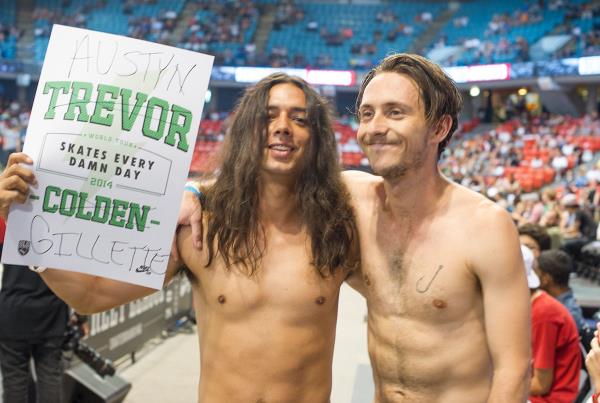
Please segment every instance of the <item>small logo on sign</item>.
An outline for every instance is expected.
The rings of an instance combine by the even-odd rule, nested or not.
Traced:
[[[27,254],[29,251],[31,242],[27,240],[20,240],[18,244],[18,250],[19,254],[23,256]]]

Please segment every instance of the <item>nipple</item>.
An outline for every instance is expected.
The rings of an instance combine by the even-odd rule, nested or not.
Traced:
[[[447,307],[447,303],[445,301],[437,299],[435,299],[433,300],[433,304],[436,308],[441,309],[443,309]]]

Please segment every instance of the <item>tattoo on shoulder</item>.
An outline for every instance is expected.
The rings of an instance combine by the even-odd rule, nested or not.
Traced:
[[[416,285],[416,291],[420,293],[424,293],[427,292],[433,283],[439,272],[443,269],[443,265],[439,265],[439,266],[428,283],[423,287],[422,283],[425,278],[425,274],[417,280]]]

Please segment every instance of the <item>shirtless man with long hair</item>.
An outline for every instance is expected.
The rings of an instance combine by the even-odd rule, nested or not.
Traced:
[[[349,274],[354,261],[351,249],[355,230],[348,194],[341,182],[335,141],[329,111],[325,101],[302,80],[282,74],[273,74],[247,90],[236,110],[226,144],[221,171],[208,195],[204,240],[208,247],[199,251],[192,246],[190,227],[182,228],[177,237],[182,262],[170,261],[165,282],[169,281],[184,264],[193,289],[201,353],[201,377],[198,395],[202,403],[248,403],[328,403],[331,390],[331,370],[340,285]],[[59,270],[48,270],[40,274],[52,290],[80,313],[100,312],[150,294],[156,290],[89,275]],[[7,201],[22,201],[33,178],[32,171],[16,163],[31,162],[25,154],[13,154],[0,182],[0,213],[7,214]]]
[[[361,266],[346,280],[366,298],[368,309],[368,345],[375,385],[375,402],[501,403],[526,401],[530,382],[529,292],[525,277],[517,230],[508,213],[482,196],[448,180],[439,171],[437,161],[457,127],[462,100],[455,85],[439,66],[418,55],[398,54],[388,57],[367,75],[361,86],[356,104],[359,126],[357,136],[376,176],[360,172],[347,171],[342,175],[351,194],[359,231]],[[198,220],[191,220],[196,234],[200,227]],[[185,196],[188,203],[196,203],[189,194]]]

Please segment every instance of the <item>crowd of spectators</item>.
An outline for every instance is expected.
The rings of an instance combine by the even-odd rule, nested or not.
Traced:
[[[256,48],[251,35],[246,35],[251,25],[258,23],[259,7],[267,7],[248,0],[217,2],[206,0],[193,0],[199,11],[204,11],[187,23],[187,28],[181,38],[172,38],[178,15],[174,10],[163,10],[155,16],[133,16],[136,7],[143,4],[155,4],[158,0],[125,0],[122,6],[123,15],[130,15],[127,32],[129,36],[161,43],[174,44],[190,50],[212,53],[216,56],[216,65],[331,68],[335,62],[327,52],[308,58],[302,52],[290,51],[283,45],[276,46],[266,52]],[[449,43],[444,33],[432,46],[462,45],[467,51],[462,55],[452,55],[443,64],[451,65],[530,61],[531,38],[525,35],[515,36],[510,34],[514,28],[542,23],[545,11],[564,10],[565,16],[563,25],[550,28],[548,34],[567,33],[574,37],[575,41],[557,51],[554,57],[585,56],[600,54],[600,37],[594,24],[600,12],[600,6],[592,2],[577,4],[562,0],[546,1],[528,1],[514,11],[494,14],[481,35],[468,34],[455,43]],[[292,24],[305,24],[307,31],[318,33],[321,42],[334,47],[349,43],[348,67],[359,69],[367,69],[377,62],[378,46],[383,41],[395,42],[401,36],[414,36],[418,26],[433,21],[433,15],[429,12],[420,13],[412,21],[403,21],[394,10],[390,9],[379,12],[373,17],[375,24],[383,24],[387,27],[374,31],[372,40],[356,42],[353,27],[324,24],[306,16],[303,7],[292,0],[275,2],[273,30],[278,30]],[[106,0],[81,2],[81,6],[74,8],[69,0],[63,0],[60,10],[38,7],[33,12],[35,37],[47,38],[54,23],[86,28],[90,14],[97,10],[103,10],[107,4]],[[0,24],[0,57],[10,59],[16,56],[16,41],[20,36],[16,27]],[[459,12],[453,17],[453,28],[459,31],[472,25],[473,16],[464,15]],[[590,21],[591,30],[582,28],[581,21]]]
[[[575,4],[566,3],[559,1],[558,7],[565,8],[565,15],[563,23],[554,29],[554,33],[571,35],[575,40],[557,51],[554,57],[559,58],[596,55],[600,53],[600,37],[598,34],[598,24],[593,20],[600,16],[600,4],[591,3]],[[585,27],[591,27],[591,29],[585,29]]]
[[[543,9],[539,2],[533,2],[531,3],[525,3],[521,9],[516,9],[511,13],[507,12],[494,14],[491,20],[487,25],[487,28],[484,34],[487,37],[502,35],[509,33],[512,28],[522,26],[529,24],[537,24],[543,20]]]
[[[303,9],[299,7],[295,4],[293,0],[285,0],[278,3],[275,10],[275,15],[273,29],[278,30],[284,25],[288,25],[295,24],[303,20],[305,16]],[[314,20],[312,25],[309,21],[309,23],[306,29],[319,27],[314,27]]]
[[[2,167],[6,165],[9,153],[21,151],[29,119],[29,108],[14,101],[10,101],[0,98],[0,163]]]
[[[216,2],[205,0],[195,0],[195,4],[197,11],[195,15],[187,24],[187,28],[177,46],[187,49],[202,52],[208,52],[215,55],[215,63],[223,65],[266,65],[265,56],[256,51],[256,46],[245,37],[252,24],[258,21],[259,12],[256,6],[249,0],[238,0],[231,2]],[[219,45],[228,45],[222,50]]]
[[[580,184],[589,182],[591,178],[585,179],[581,177],[579,170],[571,168],[582,164],[591,163],[598,146],[588,141],[590,136],[600,132],[600,122],[596,115],[587,115],[581,118],[574,118],[560,115],[544,115],[524,121],[520,119],[513,119],[475,137],[467,137],[460,139],[441,162],[441,168],[449,176],[461,183],[483,193],[504,196],[524,187],[511,168],[524,167],[542,171],[550,169],[562,185],[574,183]]]
[[[258,51],[254,43],[244,41],[244,33],[250,22],[257,19],[258,9],[249,2],[240,1],[224,6],[200,0],[197,4],[199,10],[208,10],[216,16],[217,24],[207,22],[202,14],[198,15],[189,23],[188,28],[179,45],[187,49],[209,52],[216,55],[216,64],[243,66],[297,67],[302,68],[308,67],[325,69],[333,67],[332,56],[327,52],[320,53],[312,60],[308,60],[306,56],[299,52],[290,52],[285,43],[274,46],[267,52]],[[336,47],[350,43],[349,66],[355,68],[369,68],[378,61],[373,59],[377,51],[377,44],[384,40],[393,42],[400,36],[412,36],[415,31],[415,24],[425,24],[432,21],[433,15],[429,12],[418,14],[412,23],[401,22],[392,9],[377,13],[373,23],[394,23],[390,29],[374,31],[372,40],[365,42],[355,41],[355,34],[351,26],[322,25],[313,18],[307,17],[302,7],[289,0],[277,3],[274,13],[273,31],[279,31],[289,25],[304,24],[307,33],[318,33],[320,41],[329,47]]]
[[[462,46],[467,50],[470,55],[468,61],[452,58],[445,63],[446,65],[473,64],[487,64],[500,62],[509,60],[513,62],[524,62],[530,60],[529,51],[529,42],[525,37],[519,36],[514,41],[510,41],[505,37],[501,37],[495,41],[487,39],[473,38],[466,39],[462,42]],[[447,45],[447,39],[443,35],[434,45],[434,47],[442,47]]]
[[[156,4],[156,0],[126,0],[122,6],[122,11],[124,15],[129,15],[127,35],[134,38],[147,40],[160,43],[170,43],[171,35],[175,26],[177,15],[173,10],[163,10],[158,15],[146,16],[136,16],[132,15],[135,8],[141,5],[150,4]],[[71,6],[71,1],[65,0],[62,4],[62,8],[57,10],[43,7],[39,7],[35,8],[33,13],[34,25],[34,36],[42,38],[49,37],[53,23],[83,28],[87,25],[89,15],[96,11],[102,11],[108,3],[104,0],[100,0],[88,2],[82,2],[80,6],[76,7],[69,12],[64,11]]]
[[[82,28],[85,28],[87,23],[87,15],[95,9],[100,7],[103,4],[94,3],[90,3],[72,13],[67,13],[62,10],[53,10],[43,7],[37,7],[34,9],[32,17],[34,21],[34,33],[35,37],[49,37],[54,23],[59,24]]]
[[[0,23],[0,58],[9,59],[14,59],[16,56],[16,47],[17,41],[21,35],[21,31],[17,29],[14,25]]]
[[[525,62],[530,60],[529,51],[531,39],[521,35],[515,37],[510,35],[514,28],[543,23],[544,12],[560,9],[565,10],[565,21],[563,27],[549,27],[547,34],[555,34],[571,30],[571,21],[582,18],[592,18],[592,4],[574,5],[561,0],[546,2],[525,2],[523,6],[511,12],[498,13],[494,14],[488,23],[482,36],[472,36],[460,38],[459,43],[447,43],[447,39],[444,34],[435,42],[434,47],[450,45],[463,45],[468,51],[468,60],[451,58],[447,64],[480,64],[506,61],[515,62]],[[585,42],[593,42],[595,38],[593,31],[582,33],[581,28],[575,27],[573,31],[580,46],[589,48],[587,53],[597,53],[593,45],[588,47]],[[470,20],[468,16],[458,14],[453,20],[453,26],[457,31],[470,26]],[[568,54],[560,54],[561,57],[572,55],[573,51]]]
[[[555,28],[555,31],[561,33],[572,33],[577,35],[581,33],[579,26],[581,22],[591,21],[600,14],[600,5],[592,2],[588,3],[574,4],[567,2],[560,1],[549,4],[549,9],[564,9],[564,17],[562,25]]]
[[[148,40],[154,42],[166,44],[171,44],[172,34],[175,27],[177,15],[173,10],[166,10],[161,12],[158,16],[130,16],[128,23],[128,36],[134,38]]]

